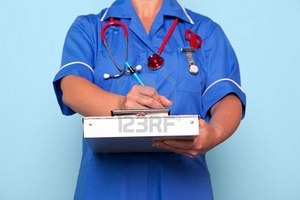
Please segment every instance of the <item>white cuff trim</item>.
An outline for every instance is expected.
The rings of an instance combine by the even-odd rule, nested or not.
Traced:
[[[202,95],[202,97],[207,93],[209,89],[218,83],[224,81],[228,81],[232,83],[238,87],[244,94],[245,92],[238,83],[237,84],[234,80],[226,78],[221,78],[223,79],[220,79],[214,82],[206,88],[206,89]]]
[[[94,75],[94,71],[92,67],[87,64],[83,62],[77,61],[73,62],[71,62],[64,65],[60,67],[59,71],[60,71],[65,68],[75,64],[79,64],[84,66],[87,67]]]

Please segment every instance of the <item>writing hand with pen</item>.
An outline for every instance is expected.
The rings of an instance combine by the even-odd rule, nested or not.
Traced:
[[[122,102],[121,109],[155,109],[164,108],[172,105],[172,102],[164,96],[158,94],[158,93],[154,88],[146,86],[136,85],[135,85],[125,97]]]

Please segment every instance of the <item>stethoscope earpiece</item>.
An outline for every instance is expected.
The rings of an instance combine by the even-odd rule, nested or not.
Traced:
[[[142,70],[142,66],[141,65],[137,65],[135,68],[136,73],[137,72]]]
[[[105,74],[104,72],[103,77],[105,80],[110,78],[110,75],[106,73]]]

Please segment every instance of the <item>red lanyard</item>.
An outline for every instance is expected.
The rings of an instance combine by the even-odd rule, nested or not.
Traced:
[[[148,68],[152,70],[156,70],[163,66],[164,62],[164,59],[160,56],[164,49],[174,30],[175,29],[178,22],[178,18],[176,18],[172,24],[165,37],[157,53],[158,54],[153,54],[148,57]]]

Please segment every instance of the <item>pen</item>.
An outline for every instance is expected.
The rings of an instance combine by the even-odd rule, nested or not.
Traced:
[[[131,75],[133,75],[133,76],[138,83],[143,86],[144,86],[144,84],[137,74],[136,72],[137,71],[133,69],[128,63],[129,62],[125,62],[125,66],[129,69]]]

